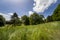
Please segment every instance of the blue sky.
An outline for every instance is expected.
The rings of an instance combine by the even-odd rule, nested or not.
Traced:
[[[54,10],[60,2],[60,0],[0,0],[0,15],[2,15],[7,19],[5,20],[9,20],[11,15],[13,15],[14,12],[16,12],[19,16],[20,17],[24,15],[30,16],[29,15],[33,14],[33,12],[37,12],[39,14],[43,14],[46,18],[48,15],[52,15],[52,14]]]

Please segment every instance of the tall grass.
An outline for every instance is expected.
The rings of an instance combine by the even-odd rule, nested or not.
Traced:
[[[22,26],[18,26],[14,27],[10,26],[0,27],[0,40],[60,40],[60,22],[50,22],[52,23],[48,23],[36,25],[23,26],[22,24]]]

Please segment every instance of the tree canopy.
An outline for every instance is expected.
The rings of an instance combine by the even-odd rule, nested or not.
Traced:
[[[21,17],[22,23],[25,25],[29,25],[30,24],[29,21],[29,17],[25,15]]]
[[[0,26],[4,26],[5,24],[5,19],[1,14],[0,16]]]
[[[60,21],[60,3],[54,11],[52,16],[54,21]]]
[[[14,25],[21,25],[20,19],[19,18],[17,14],[18,13],[14,13],[11,17],[11,23]]]
[[[39,24],[41,23],[43,19],[42,20],[43,16],[36,13],[33,13],[30,17],[30,24],[34,25]]]

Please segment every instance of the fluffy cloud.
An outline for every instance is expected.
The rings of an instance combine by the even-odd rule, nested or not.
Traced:
[[[29,16],[33,14],[35,12],[29,11]]]
[[[8,13],[8,15],[13,15],[13,13]]]
[[[11,15],[13,15],[13,13],[3,14],[5,13],[0,13],[0,15],[2,15],[8,22],[11,18]],[[20,18],[21,18],[21,16],[17,16]]]
[[[2,15],[6,20],[10,20],[10,15],[8,14],[0,13],[0,15]]]
[[[34,11],[38,13],[40,12],[44,12],[47,8],[48,10],[48,7],[52,4],[57,2],[57,0],[34,0],[35,3],[32,5],[34,5],[33,10]]]

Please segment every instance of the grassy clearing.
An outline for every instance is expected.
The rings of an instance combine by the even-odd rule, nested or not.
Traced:
[[[24,25],[15,27],[10,26],[0,27],[0,40],[60,40],[60,22],[50,22],[52,23],[48,23],[36,25],[31,26],[33,25],[27,26],[22,26]]]

